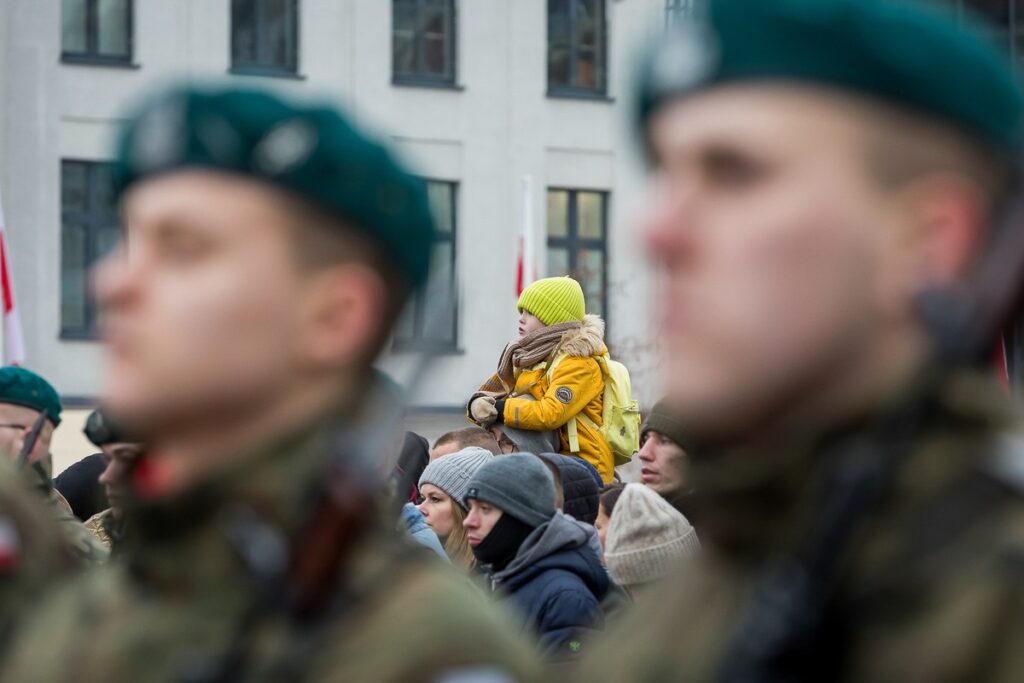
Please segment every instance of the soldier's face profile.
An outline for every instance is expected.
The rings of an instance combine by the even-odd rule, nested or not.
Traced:
[[[276,399],[308,373],[296,349],[303,336],[304,297],[307,278],[301,278],[278,194],[257,182],[211,172],[182,171],[150,179],[130,188],[123,204],[124,242],[99,268],[94,281],[101,310],[101,329],[108,353],[107,400],[112,409],[141,426],[226,417],[252,409],[255,403]]]
[[[32,426],[38,417],[40,412],[24,406],[5,403],[0,403],[0,455],[12,462],[18,457]],[[52,423],[45,421],[36,443],[28,457],[26,462],[30,464],[40,460],[49,453],[49,449],[54,429]]]
[[[648,253],[660,272],[657,320],[663,344],[667,389],[693,428],[722,435],[767,419],[818,384],[857,370],[875,332],[889,324],[885,288],[894,286],[896,262],[888,257],[900,233],[893,224],[896,211],[868,177],[857,121],[845,113],[844,101],[817,90],[767,85],[736,85],[713,90],[661,108],[648,128],[653,165],[653,207],[642,229]]]

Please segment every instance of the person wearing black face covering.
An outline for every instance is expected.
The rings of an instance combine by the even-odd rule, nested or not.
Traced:
[[[599,603],[609,589],[609,579],[589,541],[594,529],[565,515],[555,507],[554,481],[546,466],[535,455],[513,454],[493,459],[477,471],[470,482],[466,498],[470,506],[464,525],[471,548],[490,580],[492,589],[521,616],[522,629],[539,635],[542,652],[552,661],[572,659],[582,651],[588,633],[603,628],[604,620]]]

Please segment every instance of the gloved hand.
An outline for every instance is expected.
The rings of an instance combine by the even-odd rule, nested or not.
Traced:
[[[470,414],[477,423],[484,426],[488,426],[497,420],[497,412],[494,398],[487,396],[482,396],[473,400],[470,406]]]

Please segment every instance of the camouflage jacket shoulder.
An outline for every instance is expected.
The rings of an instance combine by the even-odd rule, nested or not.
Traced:
[[[48,461],[36,463],[21,470],[23,478],[31,488],[39,492],[75,554],[83,565],[93,566],[105,563],[109,556],[109,549],[73,514],[67,501],[54,487]]]
[[[864,521],[840,565],[832,615],[844,626],[839,680],[1009,681],[1018,679],[1024,668],[1024,549],[1024,450],[1019,447],[1020,421],[1017,410],[988,378],[970,372],[948,376],[896,477]],[[823,497],[822,441],[809,440],[792,447],[737,453],[701,453],[694,462],[698,491],[694,519],[707,552],[652,601],[638,600],[636,609],[608,634],[605,644],[592,647],[578,679],[590,681],[669,681],[683,675],[690,681],[717,680],[739,624],[747,620],[754,588],[769,560],[794,547],[819,510]]]
[[[112,548],[112,539],[109,532],[109,524],[113,521],[111,507],[95,514],[83,523],[86,529],[95,536],[95,538],[109,550]]]
[[[19,621],[59,584],[73,575],[79,566],[77,559],[47,507],[34,493],[26,490],[23,481],[14,469],[5,464],[0,466],[0,643],[6,644],[10,639],[10,632],[18,628]]]
[[[54,596],[26,628],[0,672],[0,680],[60,681],[72,670],[79,682],[213,680],[279,681],[300,679],[345,681],[442,680],[449,673],[473,669],[506,675],[492,680],[530,680],[534,675],[533,651],[518,639],[504,618],[469,583],[430,554],[400,537],[390,524],[378,523],[345,558],[321,613],[309,621],[287,609],[282,584],[270,584],[272,603],[260,602],[268,588],[267,579],[251,567],[281,552],[294,554],[327,465],[327,435],[318,430],[247,458],[239,466],[177,497],[125,508],[133,527],[120,555],[104,568]]]

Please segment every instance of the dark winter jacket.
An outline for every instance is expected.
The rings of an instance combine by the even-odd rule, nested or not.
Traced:
[[[599,507],[599,485],[600,477],[592,465],[578,457],[549,453],[539,455],[559,469],[564,498],[563,511],[577,520],[593,525],[596,520]]]
[[[504,570],[490,575],[493,589],[504,594],[502,600],[521,615],[523,630],[532,630],[539,636],[541,648],[547,657],[557,661],[571,658],[580,651],[581,639],[593,631],[602,629],[605,622],[599,604],[609,587],[609,579],[590,543],[592,528],[557,511],[552,520],[540,526],[524,541],[515,557]]]
[[[106,468],[106,463],[102,453],[95,453],[71,465],[53,480],[54,486],[70,505],[75,516],[84,522],[109,507],[104,486],[98,482],[98,478]]]

